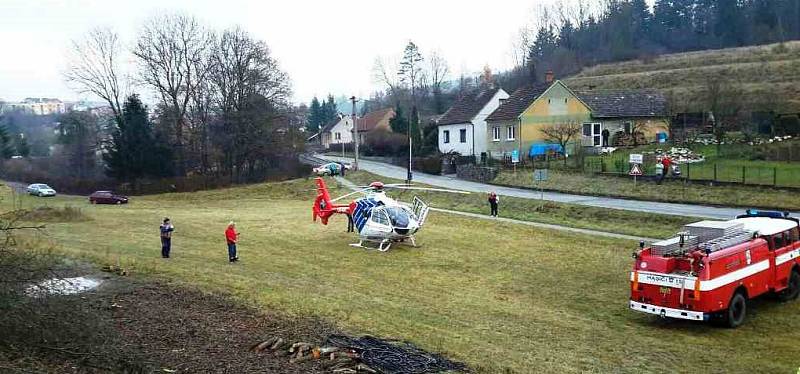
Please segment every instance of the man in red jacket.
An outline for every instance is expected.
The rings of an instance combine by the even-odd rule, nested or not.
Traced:
[[[235,224],[232,220],[225,231],[225,235],[228,247],[229,261],[232,263],[238,260],[236,245],[239,235],[235,229]]]

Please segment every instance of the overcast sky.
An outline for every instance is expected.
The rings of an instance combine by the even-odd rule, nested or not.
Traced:
[[[82,98],[65,84],[61,76],[65,63],[65,56],[71,40],[79,38],[94,26],[112,26],[125,42],[131,43],[143,21],[156,14],[176,11],[190,14],[217,29],[239,25],[271,47],[274,56],[291,76],[295,102],[308,102],[313,95],[323,96],[327,94],[367,96],[379,86],[373,81],[372,69],[376,56],[398,56],[408,41],[412,40],[426,53],[437,50],[447,59],[453,76],[480,71],[487,64],[495,71],[506,69],[513,64],[512,47],[522,27],[529,23],[535,10],[551,0],[502,0],[488,1],[420,0],[387,1],[353,0],[328,1],[292,0],[268,1],[216,0],[173,1],[167,0],[102,1],[80,0],[58,1],[0,0],[0,99],[19,100],[25,97],[57,97],[69,100]]]

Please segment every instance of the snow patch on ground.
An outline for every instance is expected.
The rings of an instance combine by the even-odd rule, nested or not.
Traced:
[[[31,285],[26,288],[26,294],[31,297],[36,297],[48,295],[69,295],[76,294],[88,291],[98,287],[102,281],[83,277],[74,277],[72,278],[56,278],[47,280]]]

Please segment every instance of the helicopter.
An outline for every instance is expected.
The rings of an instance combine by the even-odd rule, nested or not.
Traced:
[[[412,247],[417,247],[415,235],[424,224],[428,215],[430,208],[423,200],[415,196],[411,205],[402,203],[386,195],[385,189],[418,190],[468,194],[470,192],[433,188],[419,187],[406,184],[385,184],[381,182],[374,182],[351,193],[332,199],[323,178],[317,176],[315,180],[317,187],[317,195],[312,209],[314,222],[318,217],[323,225],[327,225],[330,218],[335,214],[346,214],[358,232],[359,242],[350,246],[371,249],[369,244],[373,245],[379,252],[387,252],[394,243],[410,242]],[[339,204],[335,202],[357,194],[365,195],[346,204]]]

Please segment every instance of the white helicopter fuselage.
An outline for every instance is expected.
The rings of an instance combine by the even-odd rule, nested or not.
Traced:
[[[354,216],[355,224],[358,229],[360,240],[378,244],[379,250],[387,250],[391,243],[409,240],[415,246],[414,236],[420,228],[427,213],[427,206],[415,197],[415,205],[410,207],[389,197],[381,190],[356,201],[356,207]]]

